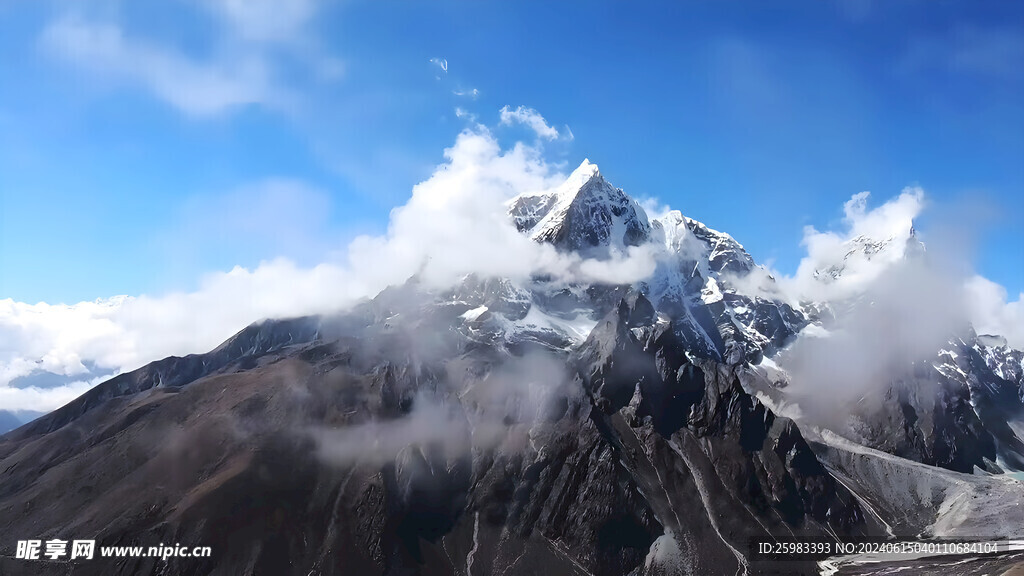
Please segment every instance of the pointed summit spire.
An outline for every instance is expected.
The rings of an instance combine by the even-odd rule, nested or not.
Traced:
[[[916,235],[916,230],[912,220],[909,235],[906,240],[904,252],[905,257],[918,257],[922,255],[926,252],[925,244],[918,239]]]
[[[614,252],[623,253],[627,247],[639,245],[649,239],[651,226],[646,214],[637,202],[605,180],[596,165],[585,159],[562,184],[547,192],[520,195],[510,202],[509,215],[521,232],[526,232],[534,241],[552,243],[560,250],[578,252],[586,257],[607,258]]]
[[[590,161],[589,158],[585,158],[573,173],[574,174],[580,173],[595,174],[599,174],[599,170],[598,166]]]
[[[598,166],[585,158],[581,164],[570,174],[566,181],[560,188],[574,192],[576,192],[594,178],[600,178],[601,176]]]

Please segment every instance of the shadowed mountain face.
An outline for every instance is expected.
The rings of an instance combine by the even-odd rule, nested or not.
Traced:
[[[964,338],[954,338],[935,360],[917,367],[912,377],[895,382],[888,393],[897,401],[886,403],[884,412],[896,425],[885,431],[877,425],[867,431],[874,444],[889,452],[923,462],[962,472],[971,472],[975,467],[996,472],[1003,466],[1012,470],[1024,470],[1024,442],[1018,434],[1024,429],[1024,380],[1022,372],[1021,352],[1007,347],[1005,342],[992,342],[971,333]]]
[[[1011,480],[949,472],[1010,465],[1023,450],[1015,426],[1022,411],[1020,353],[987,336],[958,341],[936,361],[894,380],[878,411],[859,415],[865,447],[824,430],[802,430],[762,402],[777,401],[784,389],[760,363],[787,345],[822,312],[739,291],[734,280],[757,267],[738,242],[676,212],[652,221],[630,197],[606,183],[588,162],[552,194],[521,196],[509,204],[509,219],[536,240],[599,258],[644,245],[657,255],[655,273],[636,285],[583,284],[540,277],[519,285],[507,279],[469,276],[450,289],[427,288],[414,278],[336,316],[256,322],[207,354],[167,358],[104,382],[68,405],[0,438],[0,574],[297,574],[543,574],[643,575],[813,572],[813,563],[767,562],[750,553],[757,542],[949,535],[1005,536],[1024,520],[1021,509],[988,506],[997,499],[1013,501]],[[202,559],[105,558],[67,563],[12,559],[17,539],[96,539],[98,546],[211,546],[214,556]],[[965,506],[988,519],[984,525],[965,521]]]

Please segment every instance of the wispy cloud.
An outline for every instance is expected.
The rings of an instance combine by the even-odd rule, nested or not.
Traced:
[[[169,48],[138,39],[128,38],[119,26],[107,23],[95,23],[73,18],[64,18],[50,25],[42,35],[42,43],[49,52],[67,61],[115,80],[139,83],[156,97],[191,115],[201,116],[218,114],[235,107],[248,104],[263,104],[273,107],[282,106],[287,97],[286,93],[274,85],[266,62],[261,57],[232,62],[198,61]]]
[[[273,0],[215,0],[200,3],[219,15],[238,37],[260,42],[293,42],[304,32],[307,25],[314,16],[318,7],[314,0],[291,0],[284,2]]]
[[[49,54],[86,72],[115,83],[139,87],[188,115],[200,117],[218,115],[246,105],[259,105],[280,111],[294,106],[299,94],[281,81],[279,56],[286,51],[300,54],[311,75],[322,80],[335,80],[343,76],[344,66],[340,59],[321,52],[310,39],[308,27],[318,5],[310,0],[282,3],[265,1],[218,0],[214,2],[195,4],[216,23],[209,53],[197,55],[170,44],[135,35],[123,22],[67,14],[60,16],[44,28],[39,44]]]
[[[471,89],[465,90],[454,90],[453,94],[460,97],[466,97],[470,98],[474,100],[479,97],[479,90],[475,88]]]
[[[455,110],[456,117],[461,119],[463,118],[471,122],[475,123],[477,120],[477,115],[461,107],[456,107]]]
[[[954,74],[1005,81],[1024,79],[1024,68],[1019,63],[1024,60],[1024,35],[1019,28],[992,26],[983,28],[964,24],[954,28],[944,35],[918,36],[910,38],[906,51],[900,63],[904,70],[915,71],[943,71]]]
[[[550,140],[556,140],[559,136],[559,132],[548,124],[545,120],[542,115],[532,108],[520,106],[513,110],[507,105],[500,110],[500,122],[504,125],[511,125],[516,123],[525,125],[536,133],[538,137]]]
[[[26,410],[36,412],[48,412],[56,409],[68,403],[95,386],[96,382],[80,380],[61,387],[49,389],[36,387],[19,388],[0,386],[0,406],[4,406],[6,410],[19,411]]]
[[[963,253],[954,246],[963,243],[963,230],[950,231],[954,226],[931,226],[925,252],[910,235],[912,221],[929,206],[923,189],[910,187],[876,207],[868,207],[869,193],[856,193],[844,205],[843,224],[834,230],[805,229],[803,244],[807,253],[794,276],[775,273],[773,279],[762,269],[736,282],[741,291],[765,290],[764,295],[794,302],[825,304],[831,309],[796,338],[773,360],[788,373],[787,394],[799,404],[801,414],[813,423],[852,432],[849,406],[857,404],[868,406],[884,400],[889,384],[910,374],[915,362],[929,362],[954,336],[964,336],[971,325],[980,333],[1003,334],[1011,346],[1024,348],[1024,294],[1012,303],[1003,287],[980,276],[971,275]],[[956,226],[967,226],[962,217]]]
[[[447,59],[437,58],[430,58],[429,62],[434,65],[438,67],[442,72],[447,73],[448,71],[448,63]]]

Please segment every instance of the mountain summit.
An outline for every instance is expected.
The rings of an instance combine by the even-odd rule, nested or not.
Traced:
[[[637,202],[605,180],[596,165],[584,160],[562,185],[552,192],[519,195],[510,204],[509,213],[518,229],[537,241],[550,242],[563,251],[577,252],[586,256],[607,256],[611,250],[623,251],[627,247],[640,245],[649,239],[650,227],[646,214]]]

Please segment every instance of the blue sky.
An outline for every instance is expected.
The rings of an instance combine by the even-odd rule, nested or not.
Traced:
[[[878,204],[910,184],[924,187],[931,206],[918,228],[950,224],[951,219],[929,215],[955,212],[975,233],[976,271],[1018,294],[1024,286],[1024,77],[1024,5],[1012,2],[710,2],[650,3],[292,2],[274,9],[240,11],[241,0],[166,2],[0,2],[0,299],[70,303],[122,294],[156,294],[195,289],[205,274],[284,255],[305,267],[335,257],[356,235],[384,233],[391,209],[407,200],[413,185],[428,178],[471,114],[507,143],[519,137],[513,128],[497,128],[500,107],[526,105],[537,110],[565,136],[545,146],[546,155],[570,168],[588,156],[614,184],[637,197],[652,197],[739,239],[758,260],[791,272],[801,259],[803,226],[834,227],[850,195],[869,189]]]

